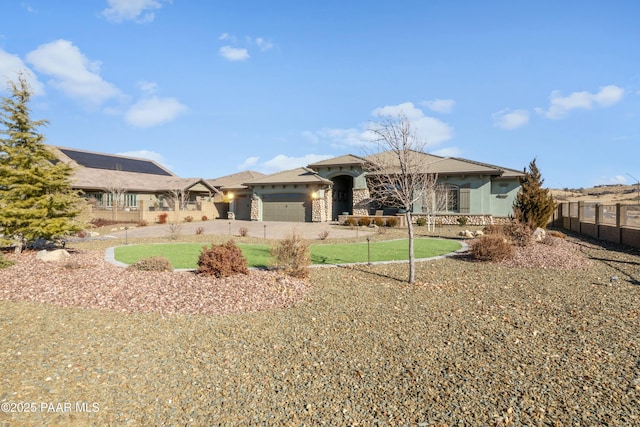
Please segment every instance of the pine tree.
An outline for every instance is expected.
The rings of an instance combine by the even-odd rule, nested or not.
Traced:
[[[514,217],[525,224],[531,224],[538,227],[545,228],[556,206],[552,196],[548,189],[541,187],[544,181],[536,164],[536,159],[530,162],[528,172],[525,168],[524,176],[520,178],[521,189],[518,194],[514,203]]]
[[[79,215],[82,198],[70,188],[71,167],[61,162],[57,162],[56,157],[47,148],[44,143],[44,136],[37,132],[37,128],[47,124],[46,120],[31,120],[28,105],[32,92],[24,75],[20,74],[17,82],[9,81],[10,97],[3,97],[0,106],[0,232],[4,237],[5,242],[10,239],[19,241],[19,249],[25,243],[41,238],[49,240],[56,240],[81,229],[74,219]]]

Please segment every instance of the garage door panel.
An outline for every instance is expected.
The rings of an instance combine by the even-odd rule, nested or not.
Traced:
[[[263,198],[263,220],[268,221],[277,221],[304,222],[308,220],[310,209],[307,209],[308,205],[307,195],[303,194],[290,193],[288,194],[281,194],[265,195]]]

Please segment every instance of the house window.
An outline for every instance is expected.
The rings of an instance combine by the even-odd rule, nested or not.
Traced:
[[[433,191],[432,191],[427,194],[423,195],[422,202],[422,213],[437,213],[460,212],[460,187],[448,184],[450,185],[439,186]]]
[[[125,203],[125,207],[137,207],[137,194],[132,194],[128,193],[124,195]]]

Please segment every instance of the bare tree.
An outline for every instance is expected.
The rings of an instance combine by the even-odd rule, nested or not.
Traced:
[[[367,179],[371,197],[383,205],[400,209],[404,211],[409,240],[409,274],[408,283],[414,283],[415,277],[414,233],[411,212],[414,204],[422,200],[430,194],[435,192],[437,175],[429,172],[429,168],[425,151],[426,141],[419,139],[410,121],[403,112],[395,116],[382,117],[380,121],[368,129],[375,135],[373,142],[377,144],[377,152],[368,157],[369,163],[365,167],[368,173]]]
[[[124,206],[125,195],[127,194],[128,190],[127,186],[123,182],[119,180],[113,180],[105,189],[106,194],[111,198],[113,217],[114,220],[117,220],[118,210]]]
[[[437,183],[437,174],[432,174],[433,180],[425,189],[422,200],[422,212],[427,214],[427,231],[432,232],[435,228],[435,214],[439,212],[443,212],[447,210],[447,187],[441,183]]]
[[[190,191],[183,189],[177,188],[170,190],[167,194],[167,198],[169,199],[169,203],[175,208],[177,206],[180,211],[184,211],[186,208],[190,198]]]

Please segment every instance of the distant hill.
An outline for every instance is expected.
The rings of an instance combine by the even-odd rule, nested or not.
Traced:
[[[639,200],[638,185],[624,185],[619,184],[615,185],[604,185],[587,188],[573,189],[549,189],[557,202],[578,201],[586,201],[604,203],[621,203],[636,204]]]

